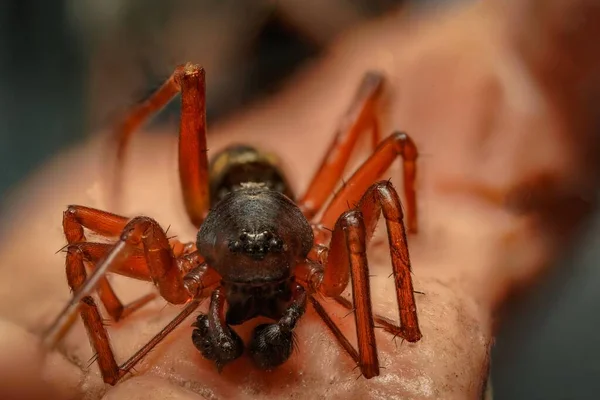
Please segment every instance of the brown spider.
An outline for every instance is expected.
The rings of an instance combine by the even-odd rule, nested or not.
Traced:
[[[199,306],[201,300],[211,296],[208,312],[197,317],[191,340],[204,357],[214,361],[218,369],[242,355],[245,344],[230,326],[241,324],[257,316],[268,317],[276,322],[256,326],[248,351],[258,368],[271,369],[285,362],[293,352],[293,330],[309,302],[367,379],[380,374],[373,320],[394,335],[415,343],[421,338],[414,298],[409,255],[400,199],[390,181],[375,182],[398,156],[402,155],[409,232],[417,231],[415,182],[417,150],[412,140],[405,133],[395,133],[381,142],[374,108],[382,90],[383,78],[372,72],[365,76],[321,164],[303,197],[296,202],[276,158],[247,146],[232,146],[215,155],[210,165],[207,158],[205,119],[205,70],[195,65],[179,66],[159,90],[131,112],[119,131],[121,160],[128,140],[138,126],[181,91],[181,115],[179,149],[179,169],[187,213],[199,231],[195,243],[184,244],[168,238],[156,221],[147,217],[129,218],[81,206],[69,206],[63,217],[63,228],[68,244],[66,248],[66,272],[74,296],[44,335],[44,342],[51,348],[59,341],[79,311],[94,348],[104,381],[114,385]],[[95,289],[107,311],[116,322],[155,298],[155,293],[123,306],[113,291],[105,275],[107,271],[133,278],[153,282],[164,299],[173,304],[187,304],[180,314],[122,365],[117,365],[99,309],[91,295]],[[366,249],[382,212],[386,221],[401,327],[372,312]],[[339,180],[360,134],[370,130],[375,150],[315,219]],[[355,314],[358,346],[356,350],[327,313],[315,293],[331,298]],[[114,244],[86,242],[84,228],[107,237],[120,237]],[[340,296],[350,280],[352,284],[353,303]],[[85,264],[92,267],[93,272],[87,276]],[[348,211],[348,204],[357,205]]]

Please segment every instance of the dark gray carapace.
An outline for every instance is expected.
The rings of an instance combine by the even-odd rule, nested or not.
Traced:
[[[262,316],[277,320],[291,313],[296,320],[305,311],[291,304],[294,286],[293,273],[296,265],[305,260],[313,244],[313,234],[311,226],[301,211],[291,198],[292,192],[275,158],[246,146],[234,146],[226,149],[216,155],[211,163],[211,209],[198,232],[197,247],[207,263],[222,276],[221,290],[214,294],[208,315],[201,314],[195,323],[196,329],[193,334],[193,342],[206,358],[214,360],[219,368],[241,355],[243,348],[242,340],[227,325],[237,325],[258,316]],[[272,368],[284,362],[291,355],[293,341],[292,332],[282,332],[277,324],[257,326],[249,347],[256,363],[262,368]],[[225,320],[226,325],[214,330],[209,328],[210,313],[219,313],[218,306],[224,304],[225,299],[228,305]],[[273,342],[274,335],[279,338]]]
[[[197,246],[207,263],[222,276],[228,304],[227,321],[232,324],[239,323],[258,315],[278,318],[277,311],[262,307],[281,297],[284,302],[288,302],[287,290],[271,290],[270,287],[279,287],[291,278],[295,265],[305,259],[312,246],[313,237],[312,230],[308,222],[297,206],[285,195],[258,183],[242,183],[240,187],[230,192],[213,207],[199,230],[197,238]],[[235,310],[241,314],[234,318],[231,314]]]

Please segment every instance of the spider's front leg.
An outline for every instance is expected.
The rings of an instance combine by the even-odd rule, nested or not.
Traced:
[[[217,283],[220,278],[217,273],[206,265],[198,252],[175,256],[165,233],[155,220],[145,217],[137,217],[128,222],[123,228],[119,241],[110,247],[97,243],[80,242],[69,245],[67,256],[67,275],[69,283],[75,294],[44,335],[43,341],[50,349],[64,335],[78,310],[81,316],[93,347],[98,356],[98,362],[104,381],[110,384],[114,384],[136,365],[143,357],[192,313],[198,307],[200,298],[206,296],[207,288]],[[162,296],[171,303],[176,304],[188,303],[183,311],[154,337],[123,364],[117,364],[103,319],[91,294],[98,287],[101,291],[105,273],[110,271],[154,282]],[[123,223],[123,217],[97,210],[80,207],[71,207],[66,213],[65,231],[68,240],[83,239],[83,227],[95,227],[97,232],[109,234]],[[92,273],[88,276],[84,267],[84,262],[96,262],[101,255],[104,260],[96,265]]]
[[[354,358],[366,379],[379,375],[379,365],[374,328],[369,279],[369,269],[366,248],[382,213],[386,221],[401,326],[393,327],[396,334],[411,342],[417,342],[422,336],[419,327],[411,277],[411,268],[401,205],[399,197],[392,184],[386,180],[371,186],[360,200],[356,208],[343,213],[336,223],[332,235],[329,249],[326,254],[321,253],[325,264],[322,268],[312,265],[303,277],[315,290],[328,297],[339,298],[351,279],[358,346],[357,353],[315,297],[310,298],[316,310],[347,352]]]
[[[71,205],[63,214],[63,230],[68,243],[65,259],[67,278],[72,289],[81,285],[87,275],[84,263],[94,267],[99,262],[106,257],[112,248],[112,244],[88,242],[84,232],[84,227],[104,236],[118,236],[127,224],[128,218],[114,214],[81,206]],[[118,321],[145,305],[156,297],[156,293],[151,293],[129,304],[123,304],[117,296],[107,278],[102,276],[98,284],[98,294],[108,313],[114,321]],[[113,271],[139,280],[148,280],[150,275],[141,249],[135,248],[125,262],[118,266],[122,269]]]
[[[117,129],[115,134],[117,142],[117,160],[115,182],[115,193],[118,197],[121,191],[123,166],[127,148],[131,138],[138,128],[176,96],[180,91],[181,95],[181,111],[179,135],[179,172],[181,185],[186,211],[192,223],[199,228],[209,208],[209,189],[207,184],[209,172],[207,152],[206,127],[206,95],[205,70],[199,66],[188,63],[177,67],[173,73],[160,88],[145,101],[130,110],[123,122]]]

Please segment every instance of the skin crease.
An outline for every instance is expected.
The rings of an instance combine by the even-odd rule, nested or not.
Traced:
[[[109,184],[110,162],[104,151],[105,137],[101,135],[66,152],[32,178],[10,199],[2,223],[0,255],[0,317],[0,377],[2,398],[104,398],[108,399],[285,398],[345,398],[478,399],[486,387],[495,311],[510,291],[531,282],[566,246],[582,216],[568,212],[574,208],[588,210],[596,176],[575,144],[594,145],[586,134],[585,115],[565,99],[555,102],[559,89],[570,85],[568,73],[551,85],[528,69],[526,46],[519,46],[503,15],[488,3],[480,3],[412,23],[395,14],[356,29],[335,45],[326,56],[294,80],[287,89],[218,126],[210,126],[209,147],[212,153],[233,142],[250,143],[282,155],[296,192],[304,189],[363,73],[370,68],[384,71],[390,83],[380,110],[384,135],[399,128],[411,134],[420,150],[418,193],[421,232],[409,238],[415,289],[426,294],[415,294],[423,338],[416,344],[394,342],[387,333],[377,331],[381,376],[367,381],[359,377],[349,357],[340,348],[310,308],[296,330],[300,347],[286,364],[272,372],[257,371],[245,356],[218,374],[212,364],[202,359],[190,340],[192,316],[137,366],[135,376],[111,388],[103,384],[96,365],[87,363],[93,354],[83,327],[79,321],[54,353],[46,354],[37,345],[38,336],[70,296],[64,276],[64,254],[54,254],[64,243],[59,219],[68,204],[81,204],[129,215],[150,215],[182,241],[194,240],[195,232],[184,213],[177,175],[176,139],[172,126],[135,137],[125,173],[126,186],[119,209],[110,208]],[[179,308],[157,300],[122,322],[109,324],[117,359],[124,360],[176,314]],[[397,315],[383,223],[370,251],[373,303],[377,312],[393,318]],[[147,284],[114,277],[116,291],[126,303],[152,290]],[[354,341],[353,320],[346,311],[326,303],[343,330]],[[391,178],[401,190],[400,170],[396,162],[383,178]],[[353,161],[354,168],[369,153],[367,139]],[[237,330],[246,339],[254,321]],[[541,191],[543,202],[533,195]]]

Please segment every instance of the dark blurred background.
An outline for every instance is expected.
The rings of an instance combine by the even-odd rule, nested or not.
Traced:
[[[215,71],[208,80],[209,122],[223,118],[258,97],[278,89],[279,85],[300,66],[319,54],[337,34],[355,24],[405,3],[423,5],[434,1],[369,0],[287,1],[187,0],[165,1],[103,0],[1,0],[0,8],[0,198],[4,198],[17,183],[70,143],[83,140],[89,132],[109,126],[130,104],[146,96],[168,76],[175,65],[188,60],[201,61],[208,71]],[[577,250],[568,256],[531,292],[518,299],[504,324],[493,352],[492,379],[495,399],[596,399],[600,390],[600,346],[595,335],[600,319],[596,306],[600,293],[596,287],[600,282],[600,247],[594,245],[600,237],[600,218],[595,218]],[[173,102],[157,119],[177,119],[177,102]]]

